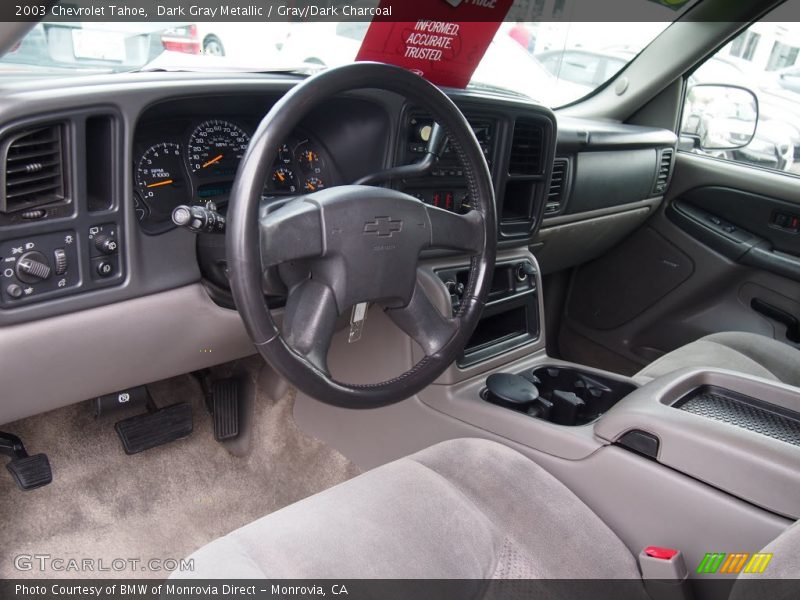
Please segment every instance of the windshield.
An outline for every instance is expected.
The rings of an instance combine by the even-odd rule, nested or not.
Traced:
[[[46,22],[35,25],[25,38],[0,60],[0,77],[27,77],[151,70],[257,71],[321,69],[354,62],[370,22],[267,22],[136,22],[132,23],[76,22]],[[586,23],[517,21],[502,23],[476,68],[470,83],[472,87],[523,95],[552,107],[564,105],[589,94],[610,79],[667,26],[669,22]]]

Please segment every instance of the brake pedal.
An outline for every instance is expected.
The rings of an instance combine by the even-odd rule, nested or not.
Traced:
[[[11,461],[7,464],[7,468],[20,488],[25,491],[39,488],[52,482],[52,470],[47,455],[43,453],[28,455],[20,438],[12,434],[0,432],[0,453],[11,457]]]
[[[114,425],[126,454],[131,455],[186,437],[192,433],[193,428],[192,409],[188,403],[179,403],[119,421]]]
[[[239,405],[240,385],[238,379],[233,378],[216,381],[213,385],[211,392],[211,401],[213,417],[215,439],[220,442],[234,438],[239,435]]]

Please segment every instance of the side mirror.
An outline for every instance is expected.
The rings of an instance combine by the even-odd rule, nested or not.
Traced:
[[[721,84],[698,84],[689,88],[686,97],[681,135],[696,139],[696,147],[702,150],[731,150],[745,147],[750,143],[755,135],[759,112],[758,100],[754,92],[744,87]]]

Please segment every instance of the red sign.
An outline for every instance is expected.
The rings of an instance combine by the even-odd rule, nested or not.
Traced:
[[[376,61],[397,65],[413,71],[438,85],[461,88],[466,87],[514,0],[381,0],[380,8],[391,8],[391,15],[375,16],[363,41],[356,59],[360,61]]]

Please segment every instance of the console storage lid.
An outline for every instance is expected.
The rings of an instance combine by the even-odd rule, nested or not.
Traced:
[[[780,383],[730,371],[686,368],[658,378],[635,390],[610,410],[594,426],[595,435],[608,442],[617,443],[627,432],[639,430],[653,435],[660,441],[656,459],[663,464],[765,509],[795,519],[800,518],[800,389]]]

